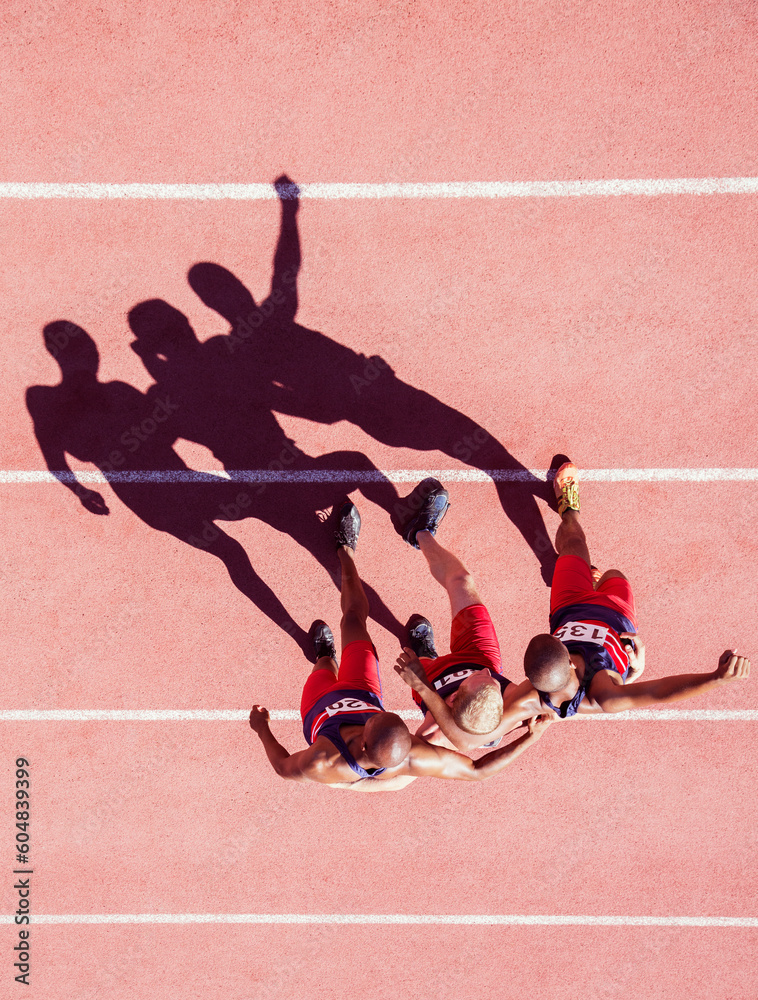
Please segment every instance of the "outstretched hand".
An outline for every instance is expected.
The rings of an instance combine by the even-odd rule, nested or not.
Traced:
[[[428,688],[428,684],[424,670],[415,652],[408,647],[404,647],[397,659],[394,669],[405,682],[415,691],[422,696]]]
[[[250,727],[255,732],[259,734],[267,727],[270,719],[269,711],[265,707],[258,705],[254,705],[250,713],[249,720]]]
[[[627,683],[638,679],[644,671],[645,665],[645,646],[638,634],[634,633],[621,632],[619,636],[629,659],[630,666],[627,678]]]
[[[556,719],[557,717],[553,711],[535,716],[528,720],[528,724],[529,734],[538,740]]]
[[[737,654],[737,650],[727,650],[721,655],[716,672],[716,677],[721,680],[748,679],[750,672],[750,660],[746,657]]]

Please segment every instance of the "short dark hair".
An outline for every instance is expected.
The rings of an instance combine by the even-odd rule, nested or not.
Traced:
[[[405,723],[396,713],[382,712],[375,715],[366,723],[364,732],[365,740],[365,751],[371,762],[380,767],[395,767],[407,758],[411,748],[411,735]]]
[[[538,634],[531,639],[524,654],[524,667],[526,675],[536,690],[548,693],[561,690],[566,684],[569,678],[571,663],[568,650],[564,644],[554,636],[547,634]]]

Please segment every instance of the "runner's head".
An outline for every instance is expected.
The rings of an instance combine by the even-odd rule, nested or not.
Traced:
[[[258,313],[254,299],[250,292],[234,274],[221,266],[210,262],[201,262],[192,266],[188,274],[189,284],[205,305],[216,311],[235,327],[244,320],[255,328],[264,318],[262,313]]]
[[[524,654],[524,666],[526,675],[536,690],[549,693],[561,691],[568,683],[572,667],[568,649],[558,638],[548,634],[539,634],[531,639]]]
[[[503,695],[499,684],[487,670],[480,670],[463,679],[455,695],[451,708],[453,717],[459,728],[466,732],[477,735],[489,734],[496,729],[502,719],[503,711]]]
[[[97,373],[99,366],[99,354],[95,342],[84,329],[69,321],[59,320],[46,325],[43,330],[43,336],[46,349],[58,362],[64,376],[79,372]]]
[[[372,716],[365,725],[363,734],[364,752],[374,766],[381,767],[394,767],[403,762],[409,754],[411,747],[411,736],[406,724],[396,713],[382,712]]]
[[[199,343],[192,327],[184,314],[163,300],[155,299],[139,303],[128,313],[128,322],[137,339],[131,346],[147,365],[152,358],[163,356],[167,358],[180,354]]]

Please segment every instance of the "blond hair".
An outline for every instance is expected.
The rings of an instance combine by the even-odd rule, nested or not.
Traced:
[[[503,713],[503,698],[499,685],[490,682],[493,678],[484,679],[472,690],[459,688],[452,706],[452,715],[459,728],[473,735],[483,735],[494,731],[501,722]]]

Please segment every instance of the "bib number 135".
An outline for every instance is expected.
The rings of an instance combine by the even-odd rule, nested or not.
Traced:
[[[554,635],[563,642],[576,641],[591,642],[603,646],[608,632],[608,628],[590,623],[582,622],[567,622],[556,631]]]

